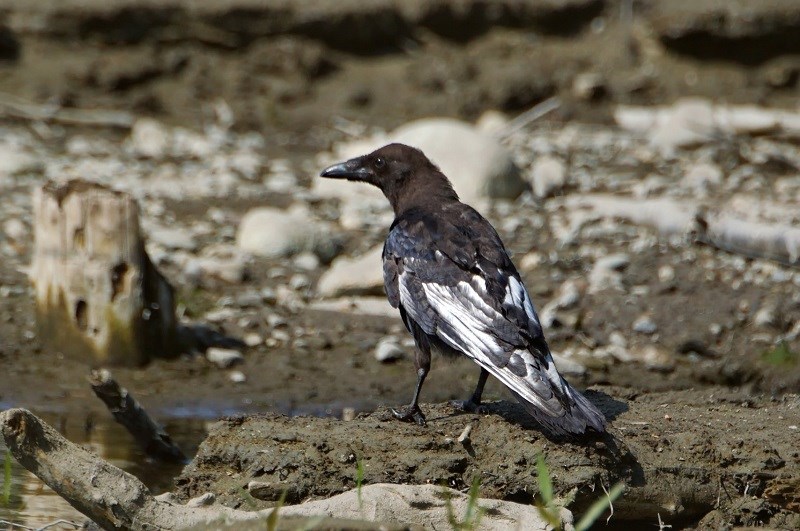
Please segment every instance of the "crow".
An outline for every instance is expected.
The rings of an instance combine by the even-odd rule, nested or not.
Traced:
[[[425,425],[425,417],[418,404],[420,392],[430,367],[432,350],[447,355],[465,355],[481,367],[475,391],[469,399],[454,404],[466,411],[481,411],[481,397],[489,374],[502,381],[537,422],[554,435],[583,434],[589,428],[601,433],[605,431],[605,417],[585,397],[570,386],[557,371],[531,299],[497,232],[475,209],[461,202],[447,177],[418,149],[395,143],[383,147],[369,154],[330,166],[321,172],[322,177],[364,182],[378,187],[388,199],[395,214],[382,254],[385,289],[390,305],[399,309],[403,322],[415,340],[416,387],[411,404],[401,411],[391,410],[396,418]]]

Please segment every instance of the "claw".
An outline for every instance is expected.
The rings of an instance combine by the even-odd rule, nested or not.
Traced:
[[[426,426],[426,421],[425,416],[419,407],[415,405],[406,407],[402,412],[391,408],[392,414],[395,418],[404,422],[415,422],[421,426]]]
[[[484,414],[488,414],[488,409],[483,405],[476,403],[470,399],[471,400],[454,400],[450,401],[450,405],[455,408],[462,411],[471,413]]]

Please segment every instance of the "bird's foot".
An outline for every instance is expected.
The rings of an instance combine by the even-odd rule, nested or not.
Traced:
[[[406,422],[416,422],[418,425],[423,426],[427,423],[424,415],[418,405],[414,404],[407,407],[399,411],[391,408],[392,415],[397,419]]]
[[[454,400],[450,401],[450,405],[455,408],[464,412],[482,414],[487,414],[488,410],[485,406],[475,402],[471,399],[467,400]]]

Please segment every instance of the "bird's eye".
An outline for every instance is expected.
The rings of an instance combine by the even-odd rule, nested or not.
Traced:
[[[376,169],[380,169],[384,167],[385,165],[385,161],[384,159],[379,157],[380,158],[376,158],[374,162],[374,165]]]

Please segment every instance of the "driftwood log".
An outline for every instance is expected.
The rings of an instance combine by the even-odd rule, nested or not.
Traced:
[[[186,456],[166,432],[163,427],[153,420],[144,409],[126,389],[121,387],[106,369],[92,371],[89,381],[95,395],[102,400],[114,417],[116,421],[127,429],[147,455],[165,461],[182,463],[187,461]]]
[[[131,196],[97,184],[77,180],[62,184],[49,183],[33,191],[34,230],[35,238],[30,276],[36,291],[37,317],[41,337],[60,351],[96,365],[143,365],[153,356],[170,356],[178,350],[173,289],[148,258],[139,226],[137,203]]]
[[[439,528],[447,528],[451,512],[459,522],[467,511],[469,500],[463,493],[438,486],[369,485],[333,498],[290,507],[281,507],[277,515],[270,509],[258,511],[244,511],[213,504],[214,496],[204,495],[181,505],[172,495],[153,496],[137,478],[109,464],[90,452],[68,441],[54,429],[25,409],[13,409],[0,413],[0,431],[9,449],[20,464],[32,472],[78,510],[104,529],[147,530],[192,529],[198,531],[209,531],[221,529],[257,530],[270,529],[269,520],[278,520],[277,529],[323,529],[331,531],[368,529],[401,530],[422,529],[424,524],[433,524]],[[543,531],[549,528],[539,517],[534,507],[496,500],[479,499],[477,505],[487,512],[480,529],[503,530],[516,527],[522,521],[530,531]],[[406,521],[399,525],[391,521]]]

